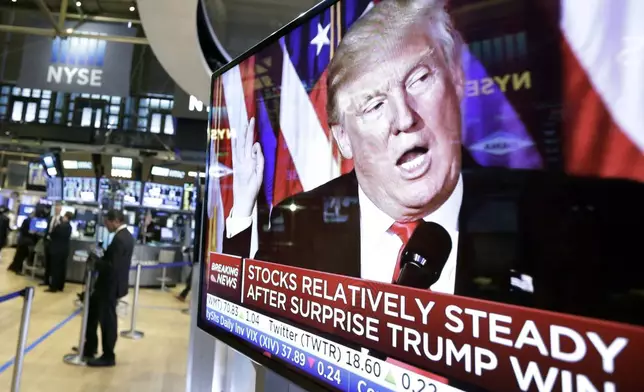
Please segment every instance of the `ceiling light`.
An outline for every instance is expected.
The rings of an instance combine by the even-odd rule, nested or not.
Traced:
[[[12,0],[13,3],[14,1],[14,3],[18,1],[16,0]]]
[[[77,7],[81,7],[82,5],[81,1],[78,1],[75,3]]]
[[[129,7],[129,11],[134,12],[136,9],[134,5],[133,5]]]
[[[68,28],[67,27],[66,32],[69,34],[73,33],[73,28]]]

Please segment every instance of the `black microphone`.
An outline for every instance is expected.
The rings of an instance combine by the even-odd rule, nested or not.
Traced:
[[[437,282],[450,254],[452,247],[452,242],[449,233],[440,225],[436,223],[423,221],[415,230],[403,251],[401,257],[401,272],[396,282],[398,285],[417,288],[426,289]]]
[[[403,286],[423,289],[427,289],[438,280],[451,251],[452,243],[449,233],[440,225],[436,223],[423,221],[415,230],[410,238],[401,255],[401,272],[395,284]],[[374,350],[369,350],[369,355],[384,361],[387,359],[387,355],[378,352]]]

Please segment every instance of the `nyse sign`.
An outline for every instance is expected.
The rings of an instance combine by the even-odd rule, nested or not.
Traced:
[[[201,100],[195,96],[187,94],[178,86],[176,86],[174,96],[173,115],[178,118],[183,118],[199,120],[207,120],[209,111],[210,109],[208,103]]]
[[[47,82],[54,84],[62,84],[97,87],[102,87],[103,69],[107,45],[106,41],[100,40],[94,35],[87,34],[85,37],[73,37],[65,38],[57,37],[53,40],[51,48],[51,61],[53,64],[48,67],[47,74]]]
[[[189,99],[189,105],[188,110],[191,112],[204,112],[204,110],[209,113],[210,109],[208,106],[204,107],[204,103],[194,96],[190,94]]]
[[[74,29],[74,36],[55,37],[27,36],[23,53],[23,59],[18,86],[67,92],[86,93],[117,96],[128,96],[130,92],[130,79],[133,45],[121,43],[107,42],[102,37],[108,35],[134,36],[137,30],[118,25],[87,22],[78,27],[69,23],[68,30]]]
[[[50,65],[47,74],[47,82],[57,84],[65,83],[69,85],[75,85],[84,86],[88,85],[94,87],[102,87],[102,82],[103,72],[101,69],[75,68]]]

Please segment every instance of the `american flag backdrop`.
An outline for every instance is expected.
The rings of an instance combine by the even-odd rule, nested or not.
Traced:
[[[469,93],[462,102],[463,122],[463,144],[479,165],[524,169],[548,168],[553,160],[569,173],[627,178],[644,181],[644,62],[644,25],[636,19],[644,13],[644,0],[560,0],[558,4],[559,29],[556,33],[557,46],[549,48],[560,63],[560,106],[552,116],[561,116],[551,127],[529,119],[511,95],[517,93],[500,86],[514,86],[528,94],[547,81],[536,79],[534,70],[527,64],[524,70],[505,75],[494,73],[490,60],[526,56],[526,42],[539,31],[521,31],[498,38],[477,40],[469,36],[463,51],[463,64]],[[264,178],[259,202],[271,207],[295,193],[310,190],[352,169],[352,162],[342,158],[333,142],[326,118],[326,70],[335,48],[351,24],[379,1],[343,0],[222,74],[214,82],[212,98],[213,113],[211,128],[237,130],[245,128],[250,118],[256,118],[255,133],[265,156]],[[230,139],[214,140],[216,132],[211,132],[209,172],[208,213],[210,220],[210,250],[219,249],[223,224],[233,205],[232,182],[234,171]],[[508,0],[463,1],[452,2],[478,4],[512,2]],[[560,141],[558,146],[549,146],[548,133],[556,134]],[[527,105],[537,106],[535,93]],[[252,249],[256,249],[257,239],[255,235]],[[497,88],[489,88],[493,80]],[[255,233],[258,222],[255,212]]]

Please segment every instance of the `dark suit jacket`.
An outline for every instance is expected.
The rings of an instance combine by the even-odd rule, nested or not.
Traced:
[[[30,233],[30,229],[31,217],[26,217],[19,229],[19,234],[18,245],[25,246],[34,246],[37,241],[37,235]]]
[[[97,263],[97,267],[99,274],[95,284],[95,293],[100,296],[111,299],[121,298],[127,295],[129,284],[129,272],[135,244],[135,240],[126,228],[116,233],[112,241],[106,250],[103,258]]]
[[[455,294],[555,311],[644,325],[644,300],[639,293],[644,292],[644,263],[640,262],[644,235],[644,184],[630,181],[572,177],[558,173],[485,168],[463,172],[464,195],[459,216],[459,236],[458,251]],[[360,210],[358,200],[358,183],[354,172],[333,180],[316,189],[293,196],[274,207],[270,217],[270,225],[260,227],[259,249],[255,259],[360,278]],[[248,258],[251,232],[250,228],[230,239],[224,237],[223,252]],[[526,274],[533,278],[534,292],[530,293],[511,285],[511,278]],[[294,213],[288,207],[293,203],[298,207]]]
[[[4,214],[0,214],[0,248],[4,247],[7,243],[7,239],[10,228],[10,221],[8,217]]]
[[[70,223],[62,221],[54,228],[50,234],[50,241],[48,250],[50,255],[60,256],[64,256],[68,255],[70,247],[70,242],[72,229]]]

